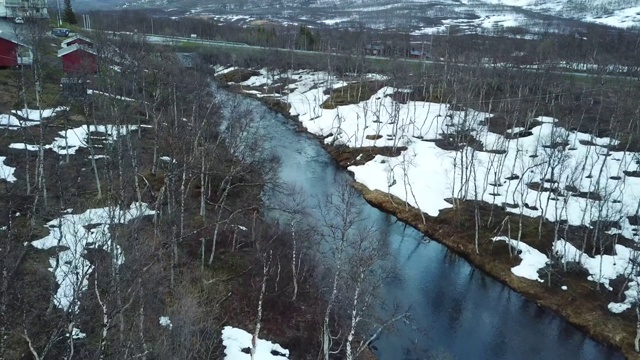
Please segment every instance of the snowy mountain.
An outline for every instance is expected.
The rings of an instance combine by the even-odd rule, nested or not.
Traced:
[[[541,0],[486,0],[482,2],[516,7],[538,13],[568,18],[579,19],[588,22],[600,23],[600,24],[624,28],[632,26],[636,26],[640,24],[640,0],[623,1],[619,0],[551,0],[547,1]]]
[[[567,19],[595,23],[622,28],[627,28],[640,25],[640,0],[466,0],[288,0],[107,0],[99,2],[92,0],[75,0],[76,6],[80,8],[123,9],[150,8],[169,10],[186,14],[215,16],[243,15],[253,18],[267,18],[284,21],[289,23],[303,21],[335,25],[340,24],[347,26],[358,23],[377,28],[390,28],[407,27],[413,30],[425,29],[446,25],[455,25],[483,27],[499,25],[505,26],[523,26],[529,28],[546,28],[550,20]]]

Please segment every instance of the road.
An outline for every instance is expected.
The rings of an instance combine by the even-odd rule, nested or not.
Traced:
[[[327,56],[327,53],[321,52],[303,50],[272,48],[250,45],[244,43],[219,41],[195,38],[163,36],[164,35],[144,34],[145,38],[149,43],[165,45],[200,44],[204,46],[251,49],[256,50],[272,50],[290,52],[301,54]],[[548,71],[556,74],[568,76],[588,77],[614,79],[628,79],[637,80],[637,77],[629,75],[604,75],[585,72],[581,71],[559,70],[552,70],[529,68],[511,68],[507,66],[497,66],[500,69],[507,69],[522,70],[532,72],[541,72]],[[397,61],[402,61],[408,63],[423,64],[427,65],[444,64],[444,61],[440,61],[416,59],[397,59]],[[390,61],[391,59],[387,57],[375,56],[364,56],[365,59],[373,60]],[[479,65],[456,63],[457,66],[477,67]],[[337,53],[332,53],[329,55],[338,56],[348,56],[348,55]],[[491,64],[481,65],[490,68],[496,67]]]

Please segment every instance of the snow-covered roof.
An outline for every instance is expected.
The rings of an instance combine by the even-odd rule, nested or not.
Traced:
[[[85,51],[94,55],[98,55],[97,54],[93,49],[81,44],[73,44],[73,45],[65,47],[59,50],[58,51],[58,57],[61,57],[77,50],[81,50]]]
[[[61,44],[66,47],[69,43],[75,40],[83,40],[85,41],[93,44],[93,41],[90,39],[81,35],[77,34],[73,36],[64,40]]]
[[[0,30],[0,38],[4,39],[19,45],[28,47],[29,46],[19,41],[15,35],[15,34],[9,32],[3,31]]]

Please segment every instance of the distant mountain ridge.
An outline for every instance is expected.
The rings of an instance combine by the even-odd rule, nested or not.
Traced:
[[[603,24],[618,27],[627,27],[640,25],[640,0],[630,0],[626,1],[620,0],[485,0],[480,2],[504,5],[517,7],[539,13]]]
[[[493,5],[508,8],[512,11],[522,10],[536,14],[547,15],[622,28],[640,26],[640,0],[470,0],[400,0],[396,1],[386,0],[104,0],[100,1],[90,0],[75,0],[76,7],[84,9],[128,9],[151,8],[198,13],[215,13],[222,12],[228,14],[235,11],[244,12],[261,12],[268,15],[293,11],[299,16],[303,16],[307,8],[320,9],[327,14],[334,12],[341,16],[369,12],[391,10],[401,13],[403,8],[411,10],[414,14],[424,8],[426,16],[432,16],[430,12],[435,7],[453,8],[449,12],[454,13],[464,7],[466,13],[473,11],[475,6],[486,7],[480,12],[475,12],[481,16],[492,15],[487,13],[486,6]],[[309,10],[311,16],[315,10]]]

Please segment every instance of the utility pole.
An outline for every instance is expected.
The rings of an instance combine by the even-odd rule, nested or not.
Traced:
[[[62,24],[61,13],[60,4],[60,0],[56,0],[57,8],[58,26],[61,26]]]
[[[91,30],[91,25],[90,16],[87,14],[83,14],[83,19],[84,29],[87,30]]]

